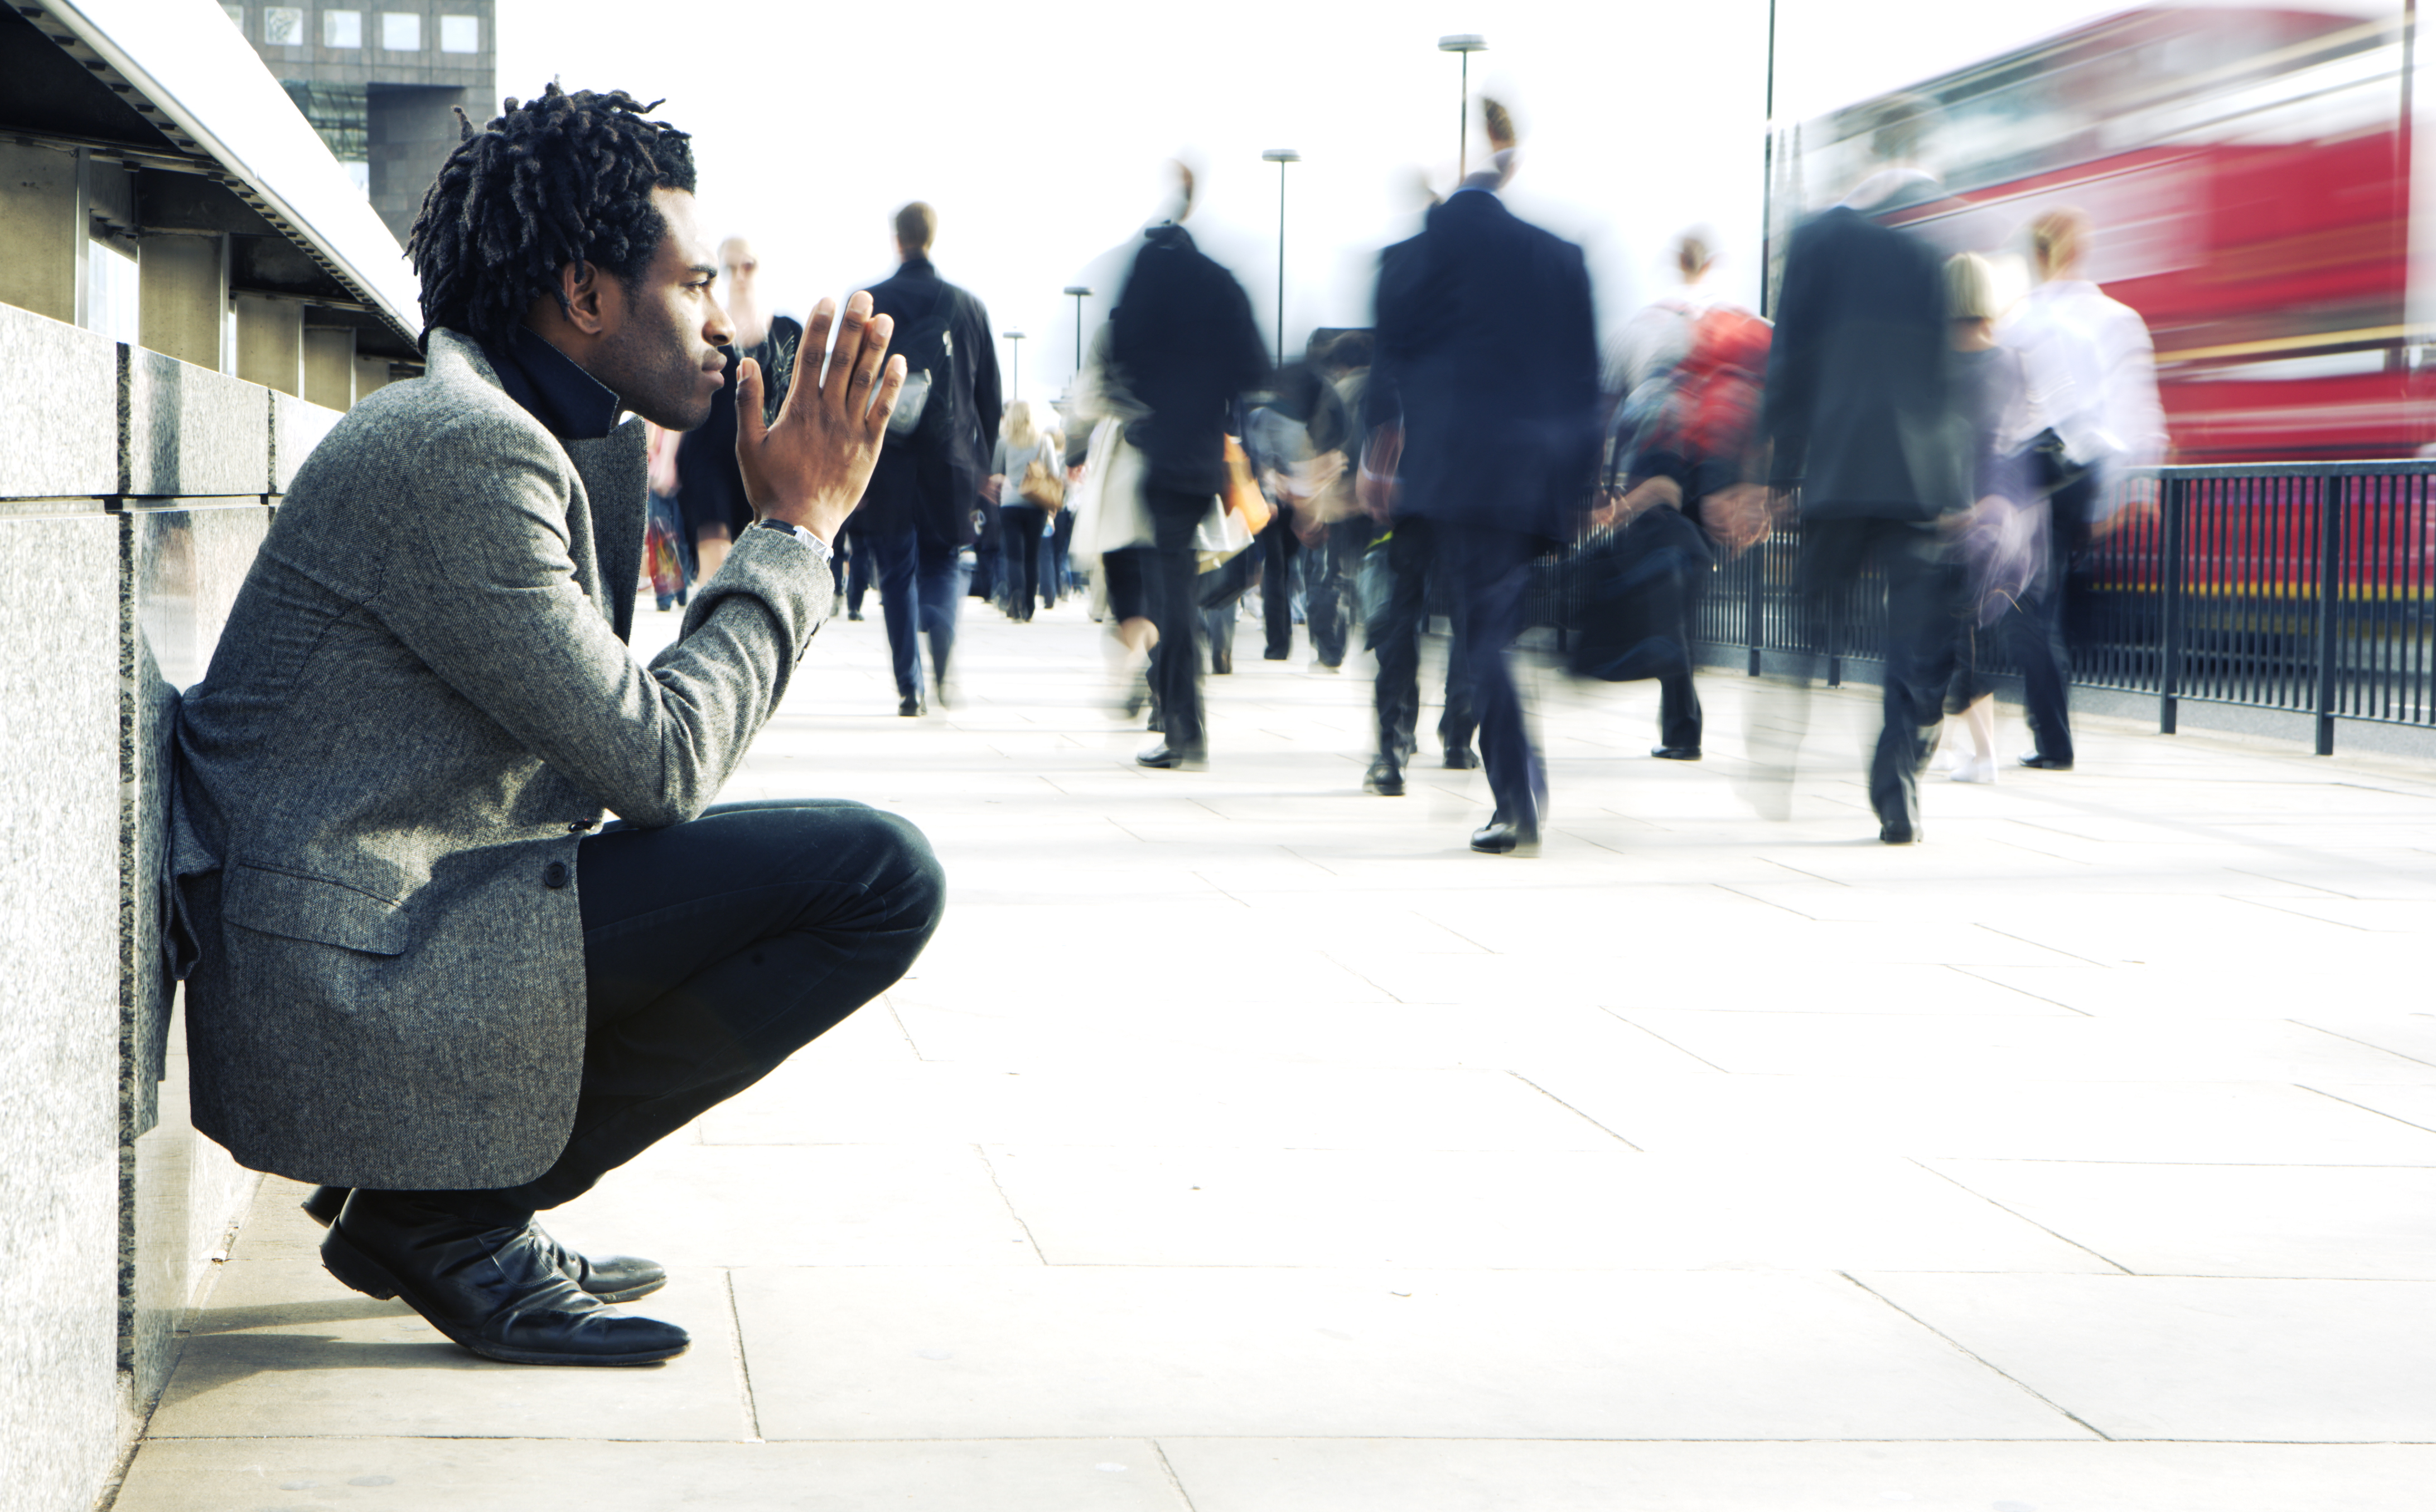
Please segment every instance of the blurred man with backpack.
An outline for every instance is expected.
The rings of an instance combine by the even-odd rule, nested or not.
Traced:
[[[989,319],[979,298],[941,279],[928,257],[938,221],[932,207],[917,200],[901,208],[894,222],[902,265],[897,274],[871,288],[875,313],[888,314],[896,324],[891,351],[907,362],[907,381],[857,521],[857,549],[872,553],[902,716],[922,715],[946,681],[963,585],[958,580],[958,551],[974,541],[972,514],[986,469],[988,438],[996,438],[1001,418],[1000,378]],[[932,671],[929,700],[925,695],[916,632],[930,634]]]

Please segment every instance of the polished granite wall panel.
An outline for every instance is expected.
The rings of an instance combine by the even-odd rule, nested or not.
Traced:
[[[117,404],[118,360],[116,344],[101,336],[11,306],[0,304],[0,374],[9,375],[0,398],[0,499],[107,495],[118,487]]]
[[[177,693],[200,681],[271,516],[266,507],[188,500],[185,507],[131,511],[121,516],[122,692],[121,1011],[128,1079],[120,1104],[124,1182],[119,1365],[130,1374],[134,1401],[145,1404],[157,1396],[173,1364],[177,1335],[256,1181],[187,1122],[183,1049],[172,1033],[170,985],[162,957],[170,739]]]
[[[139,348],[120,347],[125,368],[126,478],[117,490],[134,496],[262,495],[271,488],[271,390]]]
[[[121,1047],[119,975],[120,667],[119,522],[96,509],[60,516],[0,515],[0,1486],[9,1508],[84,1510],[113,1461],[123,1431],[117,1373]]]
[[[283,494],[290,487],[298,470],[315,446],[343,416],[343,412],[312,404],[298,397],[270,391],[273,431],[273,492]]]

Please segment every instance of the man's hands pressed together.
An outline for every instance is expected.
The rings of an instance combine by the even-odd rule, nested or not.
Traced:
[[[834,301],[824,299],[813,312],[802,345],[799,373],[774,425],[763,421],[763,379],[757,363],[747,357],[739,371],[737,455],[748,499],[761,516],[802,527],[829,544],[862,497],[904,380],[905,359],[885,357],[895,322],[888,316],[873,317],[871,296],[857,291],[847,302],[841,329],[824,372],[819,365],[839,315]]]

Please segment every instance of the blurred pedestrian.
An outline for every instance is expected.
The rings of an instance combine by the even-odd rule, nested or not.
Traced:
[[[1671,522],[1649,510],[1675,510],[1699,530],[1696,540],[1687,531],[1677,554],[1699,559],[1756,543],[1752,523],[1765,516],[1757,475],[1758,409],[1771,336],[1768,322],[1718,295],[1706,282],[1714,261],[1705,234],[1689,231],[1679,239],[1676,261],[1683,286],[1638,314],[1626,330],[1618,374],[1622,398],[1610,435],[1609,497],[1600,521],[1646,537],[1661,533]],[[1657,758],[1688,762],[1701,759],[1703,721],[1690,654],[1712,565],[1704,559],[1674,577],[1684,589],[1665,611],[1670,639],[1683,650],[1659,675],[1661,742],[1650,754]]]
[[[1199,768],[1207,763],[1208,742],[1199,686],[1200,593],[1194,538],[1228,481],[1224,443],[1242,395],[1262,381],[1269,365],[1246,294],[1229,272],[1198,250],[1181,223],[1193,207],[1193,175],[1179,163],[1174,215],[1146,230],[1110,320],[1110,356],[1142,415],[1124,426],[1125,440],[1141,453],[1144,473],[1140,497],[1154,534],[1151,546],[1110,552],[1105,560],[1110,600],[1145,609],[1157,631],[1153,673],[1162,737],[1137,756],[1139,764],[1153,769]]]
[[[2137,312],[2106,295],[2083,275],[2092,228],[2085,212],[2065,207],[2043,214],[2028,228],[2034,270],[2040,281],[1999,326],[1998,340],[2022,356],[2034,417],[2044,430],[2034,447],[2048,505],[2048,568],[2006,626],[2025,680],[2025,705],[2035,744],[2020,764],[2037,770],[2070,771],[2076,760],[2068,716],[2070,674],[2067,600],[2077,558],[2121,521],[2119,482],[2125,470],[2160,462],[2167,445],[2149,333]]]
[[[657,609],[662,613],[687,603],[690,574],[687,559],[689,551],[678,499],[679,487],[675,463],[682,435],[646,421],[648,509],[644,565],[652,584]]]
[[[1401,513],[1430,521],[1465,613],[1463,628],[1494,813],[1471,837],[1472,849],[1494,855],[1537,849],[1546,789],[1506,653],[1522,626],[1523,595],[1530,560],[1575,537],[1597,474],[1599,371],[1590,283],[1581,249],[1514,217],[1497,197],[1516,165],[1517,137],[1509,113],[1495,100],[1481,102],[1493,160],[1433,210],[1410,252],[1382,262],[1375,352],[1366,404],[1373,420],[1402,418]]]
[[[764,377],[765,419],[774,422],[792,378],[804,329],[792,318],[770,314],[757,282],[759,263],[748,239],[731,235],[720,248],[722,301],[733,325],[736,339],[727,350],[727,378],[705,424],[686,436],[677,452],[678,499],[702,580],[715,576],[734,543],[756,519],[736,459],[738,359],[755,357]]]
[[[1830,646],[1872,564],[1882,572],[1888,601],[1882,729],[1870,767],[1869,792],[1884,843],[1912,843],[1922,836],[1916,782],[1938,725],[1953,666],[1959,582],[1939,521],[1969,503],[1968,460],[1952,403],[1942,258],[1926,242],[1871,218],[1902,202],[1923,180],[1905,163],[1920,128],[1907,113],[1881,123],[1871,141],[1883,166],[1845,200],[1799,227],[1788,249],[1764,402],[1776,486],[1800,491],[1802,551],[1800,580],[1812,656]],[[1777,774],[1790,784],[1789,754]]]
[[[1988,635],[2044,571],[2046,509],[2028,475],[2029,453],[2025,449],[2029,411],[2027,383],[2020,356],[1995,340],[1996,303],[1992,269],[1980,255],[1964,252],[1947,259],[1944,269],[1956,403],[1968,427],[1974,482],[1972,509],[1953,520],[1964,576],[1963,615],[1944,712],[1967,733],[1972,752],[1940,753],[1939,762],[1960,783],[1992,783],[1995,779],[1993,688],[1984,664],[1992,658]]]
[[[1007,601],[1010,618],[1028,623],[1049,586],[1041,575],[1046,531],[1052,513],[1063,506],[1064,493],[1063,435],[1040,427],[1030,402],[1018,400],[1007,407],[991,462],[989,485],[1000,500],[1001,556],[1008,581]]]
[[[973,513],[983,499],[986,439],[995,436],[1000,421],[1000,375],[986,309],[977,297],[941,278],[930,259],[938,219],[931,205],[916,200],[902,207],[893,220],[900,271],[871,289],[875,312],[895,318],[894,352],[908,362],[908,379],[858,519],[857,547],[872,555],[902,716],[915,717],[944,699],[967,563],[962,553],[978,538]],[[928,635],[932,671],[926,695],[918,635]]]

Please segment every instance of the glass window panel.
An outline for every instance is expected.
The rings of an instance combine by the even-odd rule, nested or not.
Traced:
[[[350,9],[325,9],[322,12],[322,44],[326,48],[342,49],[360,49],[363,45],[362,11]]]
[[[271,6],[263,9],[262,40],[266,45],[284,46],[300,46],[305,43],[304,11],[301,7]]]
[[[422,48],[420,13],[382,12],[382,48],[393,51],[418,51]]]
[[[480,18],[470,16],[446,15],[440,18],[440,47],[444,53],[474,53],[479,51]]]

